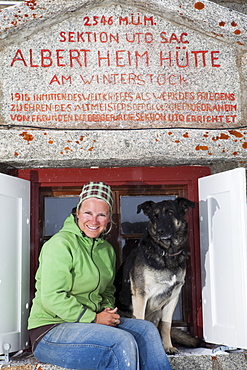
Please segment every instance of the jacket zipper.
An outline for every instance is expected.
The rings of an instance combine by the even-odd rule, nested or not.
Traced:
[[[91,259],[93,263],[97,269],[98,270],[98,274],[99,278],[98,277],[98,282],[94,290],[92,290],[89,294],[89,299],[95,307],[95,311],[97,312],[97,307],[95,303],[91,298],[92,293],[96,291],[99,286],[100,282],[100,271],[97,265],[93,259],[93,250],[95,243],[95,239],[93,239],[93,241],[91,251]]]

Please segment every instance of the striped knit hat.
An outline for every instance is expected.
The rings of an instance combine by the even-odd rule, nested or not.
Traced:
[[[83,186],[81,194],[79,196],[79,201],[77,205],[77,210],[78,210],[81,204],[85,199],[92,198],[92,197],[104,200],[108,205],[109,206],[110,214],[112,214],[113,200],[113,196],[112,191],[110,186],[102,182],[89,182]]]

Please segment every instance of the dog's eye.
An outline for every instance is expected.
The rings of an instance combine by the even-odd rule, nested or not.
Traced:
[[[173,211],[169,210],[167,211],[167,215],[171,216],[175,213]]]

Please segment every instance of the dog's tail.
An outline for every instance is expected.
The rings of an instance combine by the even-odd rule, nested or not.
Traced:
[[[173,343],[179,345],[191,348],[194,348],[202,346],[203,347],[204,346],[204,342],[202,339],[196,338],[192,336],[187,332],[181,329],[175,328],[177,327],[172,327],[171,330],[171,338]]]

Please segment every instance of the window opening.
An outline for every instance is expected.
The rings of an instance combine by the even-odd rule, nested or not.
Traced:
[[[44,238],[50,237],[59,231],[62,227],[65,220],[70,214],[72,210],[76,205],[78,201],[78,197],[45,197],[44,200]]]
[[[185,196],[183,186],[143,185],[127,185],[129,186],[112,187],[115,199],[113,213],[113,228],[110,234],[107,238],[109,242],[113,245],[117,255],[117,263],[118,267],[122,263],[133,248],[137,246],[140,239],[145,231],[148,217],[141,212],[137,215],[137,206],[143,202],[151,200],[157,202],[167,199],[174,199],[178,196]],[[81,188],[57,188],[48,188],[41,190],[41,198],[43,206],[43,210],[41,210],[41,239],[40,249],[43,244],[47,240],[61,229],[65,220],[70,214],[72,210],[77,204]],[[184,297],[184,293],[181,294],[178,304],[174,313],[174,320],[179,325],[184,326],[185,318]]]
[[[148,218],[143,212],[137,214],[137,206],[147,201],[152,201],[156,203],[164,200],[171,199],[175,199],[175,194],[174,196],[152,195],[139,195],[137,196],[120,196],[120,206],[121,228],[121,234],[122,236],[130,234],[132,235],[137,234],[144,234],[147,224]]]
[[[121,252],[118,239],[120,235],[120,214],[118,210],[120,209],[120,196],[129,195],[147,195],[154,194],[173,195],[185,197],[193,201],[198,202],[198,179],[211,174],[210,168],[201,166],[178,166],[174,167],[136,167],[80,168],[43,168],[21,169],[10,171],[13,175],[30,181],[31,189],[31,247],[30,254],[31,262],[30,266],[31,272],[30,289],[31,299],[34,295],[35,290],[34,283],[34,278],[38,265],[38,258],[40,247],[44,241],[44,197],[67,197],[71,196],[78,197],[81,191],[82,185],[89,180],[98,181],[104,181],[110,184],[114,191],[115,203],[113,216],[115,224],[110,236],[110,241],[114,246],[120,261]],[[196,208],[188,213],[189,228],[190,230],[188,244],[188,263],[186,279],[184,289],[183,312],[191,334],[202,338],[202,332],[201,278],[199,241],[198,204]]]

